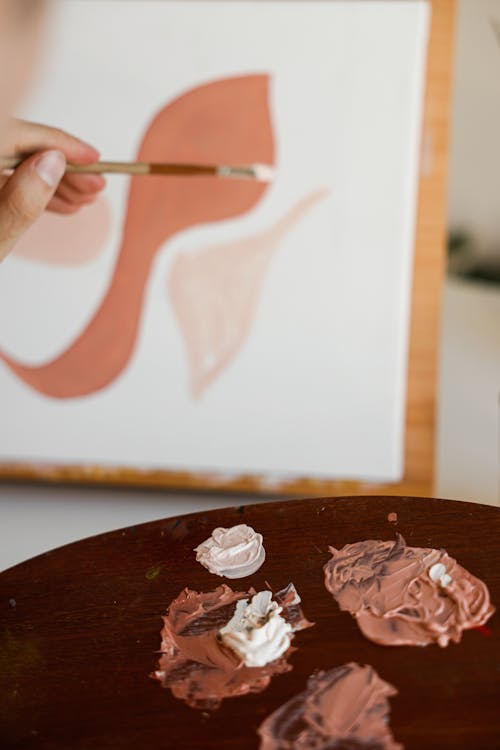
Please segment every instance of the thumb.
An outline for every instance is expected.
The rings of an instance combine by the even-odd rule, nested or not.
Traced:
[[[51,150],[34,155],[22,163],[7,181],[0,193],[0,262],[5,258],[22,234],[43,212],[53,196],[65,172],[66,162],[64,154],[57,150]]]

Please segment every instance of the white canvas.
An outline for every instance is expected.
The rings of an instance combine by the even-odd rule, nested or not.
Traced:
[[[276,149],[276,179],[250,211],[222,221],[206,222],[180,231],[159,249],[148,277],[133,356],[107,387],[76,398],[52,398],[28,386],[0,360],[0,460],[36,463],[122,466],[281,476],[397,480],[402,474],[407,345],[421,117],[429,10],[426,2],[212,2],[141,0],[74,0],[62,4],[36,92],[26,104],[22,116],[60,126],[99,146],[104,159],[134,160],[146,125],[160,108],[191,88],[232,76],[269,75],[269,106]],[[81,333],[106,293],[119,253],[129,185],[128,177],[110,177],[106,196],[111,226],[100,252],[86,262],[73,266],[14,255],[0,267],[0,352],[28,365],[47,363],[62,354]],[[238,350],[196,397],[190,388],[186,343],[174,312],[168,284],[176,259],[219,245],[252,251],[252,238],[270,231],[298,200],[323,190],[273,250],[254,296],[251,320]],[[244,289],[249,277],[241,270],[237,287]]]

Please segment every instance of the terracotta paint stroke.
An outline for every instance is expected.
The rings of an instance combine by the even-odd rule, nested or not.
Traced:
[[[254,595],[256,590],[251,589],[247,592],[235,592],[225,584],[208,593],[200,593],[186,588],[170,605],[163,621],[161,652],[158,668],[151,676],[159,681],[163,687],[169,688],[175,697],[184,701],[191,707],[204,710],[216,710],[225,698],[235,697],[265,690],[274,675],[290,671],[292,667],[286,660],[295,649],[291,647],[278,659],[261,667],[247,667],[237,654],[225,646],[219,636],[219,631],[233,616],[236,602]],[[311,627],[312,623],[307,621],[297,600],[297,593],[292,584],[273,597],[283,609],[282,615],[295,631]]]
[[[132,177],[122,241],[113,275],[104,298],[90,322],[73,344],[55,360],[38,367],[25,366],[0,352],[0,357],[23,382],[45,395],[60,399],[84,396],[105,388],[119,376],[129,362],[136,342],[146,286],[156,254],[168,240],[180,231],[202,223],[219,221],[243,214],[256,205],[267,188],[266,184],[247,181],[232,181],[213,178],[150,177]],[[219,80],[190,90],[160,111],[147,130],[137,156],[139,161],[179,161],[203,163],[274,163],[274,144],[268,104],[269,80],[268,75],[249,75]]]
[[[109,203],[103,195],[93,204],[84,207],[74,215],[64,216],[53,213],[46,213],[27,231],[16,245],[14,251],[15,256],[34,262],[48,265],[69,267],[83,265],[91,262],[101,255],[110,236],[112,215]]]
[[[285,236],[315,205],[327,195],[328,190],[320,189],[303,198],[272,228],[260,234],[234,242],[210,247],[195,254],[178,256],[173,264],[168,283],[168,287],[174,312],[179,324],[187,353],[191,395],[195,398],[199,397],[210,383],[222,372],[235,357],[245,342],[255,316],[259,296],[268,266],[274,253]]]
[[[372,667],[351,662],[340,667],[319,673],[309,678],[306,690],[290,700],[271,714],[261,725],[258,731],[261,737],[261,750],[343,750],[403,750],[403,746],[395,741],[388,723],[390,707],[388,699],[398,692],[392,685],[381,679]]]

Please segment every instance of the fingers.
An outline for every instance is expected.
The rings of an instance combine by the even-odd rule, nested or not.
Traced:
[[[50,150],[34,156],[26,160],[7,181],[0,191],[0,261],[8,254],[20,236],[43,212],[52,199],[65,172],[66,162],[64,154],[57,150]]]
[[[105,180],[99,177],[98,179],[77,179],[77,177],[96,177],[94,176],[88,176],[66,175],[59,185],[56,193],[55,198],[61,199],[70,205],[78,207],[94,202],[98,195],[105,185]],[[48,205],[50,210],[55,210],[52,203]]]
[[[54,196],[47,206],[47,210],[56,213],[64,215],[70,215],[78,212],[81,207],[77,205],[69,203],[65,200],[56,196]]]
[[[64,174],[66,161],[81,165],[90,164],[98,160],[99,152],[87,143],[59,129],[15,119],[11,119],[2,146],[5,154],[22,156],[33,154],[26,159],[9,179],[0,178],[0,261],[9,252],[22,232],[47,208],[62,214],[73,214],[81,207],[93,202],[106,183],[101,175]]]
[[[64,179],[64,183],[79,192],[84,193],[96,193],[101,191],[106,185],[106,181],[103,176],[95,174],[67,174]]]
[[[63,214],[69,214],[74,213],[80,208],[86,205],[93,203],[106,184],[105,179],[99,175],[82,175],[66,174],[59,185],[55,195],[48,205],[48,210]]]
[[[99,152],[92,146],[60,129],[16,119],[12,119],[9,124],[6,135],[6,140],[3,146],[5,153],[16,155],[28,154],[43,150],[52,149],[60,150],[66,157],[67,161],[77,164],[89,164],[98,160]]]
[[[66,187],[61,184],[61,185],[57,191],[55,197],[56,198],[76,207],[76,208],[84,206],[94,202],[98,194],[90,193],[92,194],[83,194]]]

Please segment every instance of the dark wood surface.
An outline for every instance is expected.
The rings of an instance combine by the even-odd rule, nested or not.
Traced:
[[[351,616],[342,612],[324,588],[322,566],[329,559],[328,548],[368,538],[391,539],[398,530],[412,546],[444,547],[466,567],[488,584],[494,605],[500,606],[500,509],[450,501],[384,497],[293,501],[225,509],[157,521],[94,537],[42,555],[0,574],[0,748],[97,749],[114,748],[258,748],[257,728],[267,714],[304,688],[307,678],[316,668],[330,668],[352,660],[370,664],[400,691],[391,701],[393,735],[409,750],[426,748],[484,750],[500,748],[500,618],[496,614],[485,629],[466,632],[461,643],[444,648],[390,648],[374,645],[362,636]],[[147,676],[155,666],[162,614],[170,601],[186,586],[206,591],[223,582],[196,563],[192,549],[218,526],[230,526],[243,521],[264,534],[267,560],[254,576],[234,583],[240,588],[265,588],[265,580],[276,590],[293,581],[302,597],[304,612],[317,625],[296,635],[292,672],[275,677],[264,693],[226,700],[211,717],[189,708]],[[398,524],[387,521],[390,511],[398,513]]]

